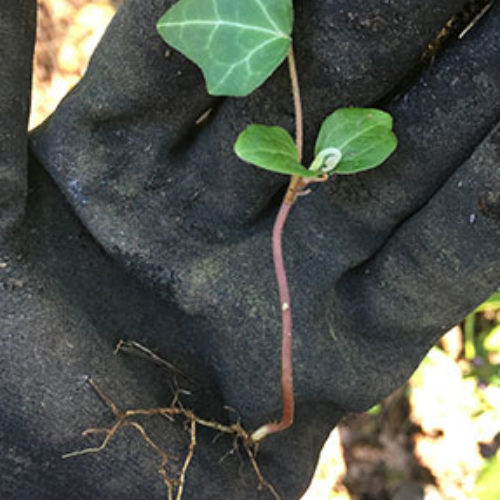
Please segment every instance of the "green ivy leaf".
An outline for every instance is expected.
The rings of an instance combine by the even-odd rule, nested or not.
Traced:
[[[304,177],[317,177],[317,172],[309,171],[299,163],[297,147],[289,133],[284,129],[280,127],[252,124],[245,129],[239,136],[235,144],[234,149],[239,158],[244,161],[270,171],[290,175],[298,175]]]
[[[373,168],[384,162],[397,146],[397,138],[392,131],[393,120],[390,114],[375,109],[357,108],[341,108],[332,113],[323,123],[315,147],[315,156],[320,155],[322,151],[332,148],[337,148],[343,154],[341,159],[333,172],[340,174],[351,174]]]
[[[159,33],[165,41],[199,66],[204,73],[209,93],[213,95],[238,96],[248,95],[262,84],[284,60],[290,47],[293,22],[293,9],[292,0],[180,0],[165,13],[159,21],[157,27]]]

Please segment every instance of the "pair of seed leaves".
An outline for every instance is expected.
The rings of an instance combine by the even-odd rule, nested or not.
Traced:
[[[201,68],[210,94],[237,97],[246,96],[263,84],[287,56],[292,42],[291,35],[293,27],[293,0],[179,0],[159,20],[157,29],[164,40]],[[323,173],[350,174],[373,168],[381,164],[396,149],[397,139],[392,131],[393,121],[390,115],[380,110],[360,108],[342,108],[334,112],[323,122],[315,146],[315,158],[308,169],[300,164],[297,148],[290,134],[283,128],[256,124],[248,126],[240,135],[235,144],[235,152],[242,160],[268,170],[284,174],[306,177],[315,177]]]

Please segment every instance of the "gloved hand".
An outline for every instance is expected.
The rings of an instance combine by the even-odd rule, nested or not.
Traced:
[[[85,375],[92,375],[121,406],[166,406],[172,397],[165,377],[152,364],[125,357],[111,357],[112,345],[121,337],[141,340],[189,375],[191,395],[182,402],[206,418],[235,419],[223,406],[235,407],[248,430],[280,415],[280,314],[270,249],[271,225],[288,179],[241,163],[231,150],[235,139],[247,124],[256,122],[293,128],[293,109],[285,66],[260,89],[246,99],[217,99],[207,96],[200,71],[175,51],[169,51],[154,30],[157,19],[174,2],[129,0],[124,4],[101,43],[82,82],[31,137],[31,192],[24,224],[5,246],[4,296],[0,304],[2,387],[4,446],[0,492],[7,498],[134,498],[162,498],[162,485],[154,475],[158,460],[136,436],[125,431],[102,454],[61,461],[60,454],[84,446],[76,433],[88,426],[109,425],[113,419],[85,383]],[[376,170],[326,183],[296,203],[285,230],[284,249],[293,304],[296,420],[292,429],[263,441],[258,455],[263,472],[284,498],[296,498],[305,489],[322,443],[333,425],[347,412],[365,410],[405,381],[437,338],[489,295],[498,284],[500,261],[498,114],[500,110],[497,28],[500,12],[496,3],[483,21],[445,51],[404,95],[385,107],[394,115],[399,148],[387,163]],[[443,25],[465,2],[427,0],[394,5],[379,0],[359,1],[297,1],[294,38],[305,113],[306,163],[311,157],[314,137],[323,118],[340,105],[377,106],[419,65],[420,54]],[[248,465],[240,472],[237,458],[218,461],[232,445],[226,438],[212,444],[213,434],[200,431],[196,457],[188,473],[185,498],[266,498],[269,492],[257,490]],[[9,110],[4,89],[10,85],[25,104],[28,94],[16,83],[29,72],[29,58],[16,58],[9,67],[16,69],[3,80],[0,106],[9,123],[24,124],[21,110]],[[167,450],[180,457],[186,444],[185,430],[160,420],[148,424]],[[21,172],[25,165],[22,144],[7,153],[11,171]],[[39,165],[48,171],[70,204],[64,203]],[[207,120],[197,121],[209,108],[211,112]],[[6,21],[19,26],[20,15]],[[11,143],[2,132],[2,147]]]

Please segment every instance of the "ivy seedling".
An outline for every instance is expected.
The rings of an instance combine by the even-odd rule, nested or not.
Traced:
[[[322,173],[351,174],[374,168],[382,163],[394,150],[397,144],[397,139],[392,131],[393,121],[389,114],[376,109],[358,108],[341,108],[331,114],[323,123],[315,145],[315,158],[308,169],[301,165],[298,160],[298,150],[290,134],[284,128],[261,125],[250,125],[238,138],[235,144],[235,152],[244,161],[274,172],[305,177],[317,177]]]
[[[338,109],[326,118],[321,127],[315,145],[315,156],[308,168],[302,162],[303,140],[302,105],[292,43],[293,13],[292,0],[180,0],[159,19],[157,30],[164,40],[201,68],[210,94],[237,97],[246,96],[261,86],[287,57],[295,112],[295,142],[288,131],[280,127],[252,123],[238,137],[234,149],[240,159],[264,169],[291,176],[290,184],[277,214],[272,236],[272,251],[280,298],[282,317],[282,350],[281,354],[282,416],[280,421],[264,424],[251,434],[252,441],[257,443],[269,435],[286,429],[293,423],[294,409],[292,366],[292,322],[290,298],[282,251],[282,232],[291,208],[304,188],[311,183],[325,181],[334,174],[342,175],[353,174],[377,167],[396,149],[397,140],[392,130],[394,122],[389,114],[376,109],[352,108]]]

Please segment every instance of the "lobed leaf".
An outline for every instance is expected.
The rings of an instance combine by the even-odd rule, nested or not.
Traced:
[[[319,155],[323,151],[329,148],[336,148],[342,152],[342,159],[335,168],[335,173],[342,174],[350,174],[374,168],[384,162],[391,153],[396,149],[397,139],[392,130],[393,120],[390,114],[376,109],[362,108],[341,108],[332,113],[322,124],[315,147],[315,155]]]
[[[297,147],[289,133],[281,127],[252,124],[245,129],[239,136],[235,144],[234,149],[239,158],[247,162],[267,170],[283,174],[292,175],[298,175],[304,177],[317,177],[317,172],[309,171],[299,163]]]
[[[180,0],[163,15],[157,25],[158,32],[167,43],[190,59],[202,69],[209,93],[213,95],[238,96],[248,95],[262,84],[285,59],[290,47],[293,22],[293,9],[292,0]]]

